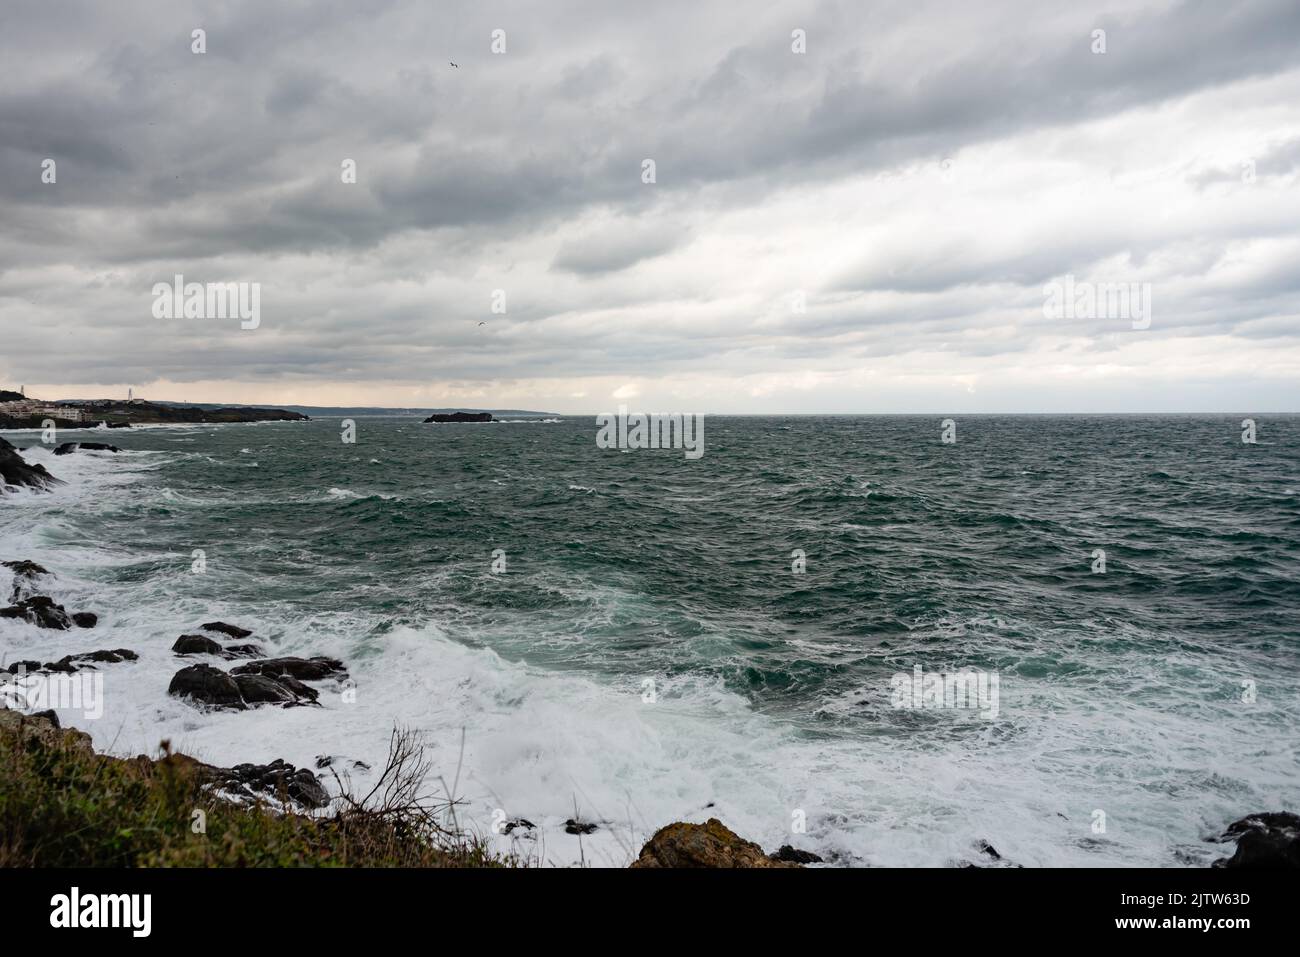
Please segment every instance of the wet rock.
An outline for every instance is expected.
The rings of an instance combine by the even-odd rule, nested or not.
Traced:
[[[1213,867],[1239,869],[1300,869],[1300,815],[1284,812],[1266,812],[1241,819],[1230,825],[1220,839],[1237,841],[1236,853],[1230,858],[1224,858],[1213,862]]]
[[[206,664],[200,664],[183,669],[174,675],[168,693],[214,707],[245,711],[250,706],[267,704],[285,706],[316,704],[318,692],[289,675],[268,675],[234,672],[228,673]]]
[[[117,453],[123,450],[110,444],[98,442],[68,442],[60,445],[53,450],[55,455],[65,455],[77,451],[107,451]]]
[[[207,654],[222,657],[227,659],[256,657],[264,653],[259,645],[251,644],[223,646],[215,640],[205,635],[187,634],[179,637],[172,647],[172,651],[178,655]]]
[[[800,864],[770,859],[760,846],[741,838],[714,817],[704,824],[674,823],[658,830],[643,847],[638,858],[630,867],[637,868],[777,868],[800,867]]]
[[[790,845],[783,845],[775,852],[769,855],[770,860],[798,864],[819,863],[824,863],[823,858],[816,854],[808,851],[797,849]]]
[[[341,661],[323,656],[318,656],[308,659],[297,657],[285,657],[253,661],[232,669],[232,674],[259,674],[271,677],[285,675],[303,681],[324,680],[330,678],[344,678],[348,676]]]
[[[98,621],[98,616],[90,612],[77,612],[70,616],[73,623],[80,628],[94,628]]]
[[[0,437],[0,494],[2,494],[5,486],[24,487],[36,490],[47,490],[53,486],[62,483],[40,464],[28,464],[18,450],[4,439]]]
[[[177,655],[199,654],[221,655],[223,649],[221,644],[214,640],[205,636],[193,634],[181,635],[173,645],[171,649]]]
[[[236,710],[244,710],[248,707],[244,702],[239,686],[229,674],[209,665],[199,664],[182,669],[173,678],[168,689],[168,694],[211,706]]]
[[[598,829],[598,825],[594,823],[584,822],[574,819],[570,819],[565,821],[565,829],[566,833],[576,835],[583,835],[593,833]]]
[[[10,601],[15,603],[38,594],[35,590],[36,579],[50,575],[49,571],[42,566],[29,560],[14,560],[1,563],[13,572],[13,585]]]
[[[301,769],[278,759],[266,765],[241,764],[231,768],[205,768],[205,777],[215,786],[227,792],[251,797],[264,795],[291,801],[308,808],[320,808],[328,805],[330,799],[327,791],[314,774],[308,769]]]
[[[243,700],[250,705],[261,704],[292,704],[298,701],[297,696],[284,685],[277,681],[260,675],[235,675],[234,679]]]
[[[53,629],[66,630],[72,627],[72,621],[64,608],[46,596],[34,596],[6,608],[0,608],[0,617],[9,618],[20,618],[40,627]]]
[[[503,834],[510,835],[514,830],[519,829],[534,830],[536,826],[534,823],[521,817],[506,822],[503,827]]]
[[[252,635],[252,631],[241,627],[218,621],[206,623],[200,626],[203,630],[224,634],[236,640],[246,638]]]
[[[39,661],[29,660],[23,660],[10,664],[6,670],[11,674],[16,674],[20,672],[24,672],[28,673],[40,670],[43,667]]]
[[[995,860],[1001,860],[1001,855],[988,841],[982,840],[976,844],[978,850]]]
[[[226,645],[222,652],[223,657],[230,658],[255,658],[263,656],[265,653],[261,646],[250,643],[249,644],[231,645]]]
[[[111,650],[101,650],[73,655],[68,655],[56,662],[47,663],[44,667],[46,671],[70,673],[98,664],[115,663],[138,660],[138,655],[133,651],[126,649],[113,649]]]

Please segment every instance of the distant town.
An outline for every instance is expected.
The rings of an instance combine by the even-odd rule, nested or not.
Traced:
[[[0,390],[0,429],[45,428],[49,422],[60,428],[78,428],[104,426],[111,428],[124,428],[136,425],[181,422],[239,422],[293,420],[307,420],[309,416],[293,411],[247,407],[225,407],[213,408],[156,403],[135,396],[131,389],[125,399],[100,399],[52,402],[27,397],[21,387],[17,392]]]

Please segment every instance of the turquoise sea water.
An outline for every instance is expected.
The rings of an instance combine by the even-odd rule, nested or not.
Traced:
[[[957,443],[942,444],[939,417],[707,417],[704,457],[691,462],[678,450],[600,450],[592,418],[430,426],[410,417],[358,417],[356,444],[342,443],[340,420],[65,434],[115,442],[125,454],[29,455],[69,482],[51,495],[0,498],[0,558],[33,558],[58,573],[57,599],[102,614],[96,631],[56,635],[0,621],[0,648],[12,658],[118,646],[138,650],[142,660],[105,670],[108,713],[86,726],[100,746],[131,754],[164,739],[222,761],[282,758],[310,766],[319,753],[376,762],[395,723],[423,731],[439,774],[459,776],[468,819],[488,831],[497,808],[540,825],[520,839],[546,863],[621,863],[660,824],[715,815],[767,848],[790,842],[849,865],[950,865],[979,858],[975,842],[988,839],[1006,859],[1029,865],[1202,863],[1223,852],[1203,839],[1243,813],[1300,806],[1300,417],[1258,416],[1258,443],[1243,444],[1239,416],[957,418]],[[324,708],[209,715],[165,696],[175,636],[215,617],[248,626],[275,652],[342,656],[356,679],[356,703],[325,693]],[[890,682],[920,666],[927,674],[973,667],[998,678],[997,717],[964,708],[895,708]],[[562,828],[575,813],[602,826],[581,842]],[[18,446],[38,444],[36,433],[7,433]]]

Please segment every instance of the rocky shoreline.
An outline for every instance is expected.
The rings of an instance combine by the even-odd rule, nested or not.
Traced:
[[[52,420],[58,429],[94,428],[101,424],[109,428],[126,428],[134,425],[167,424],[243,423],[269,421],[309,421],[309,417],[301,413],[278,409],[254,407],[222,407],[180,406],[134,400],[128,401],[92,400],[49,403],[26,402],[18,405],[41,406],[40,408],[0,407],[0,429],[38,429],[44,427],[46,420]]]
[[[198,709],[241,711],[265,707],[318,707],[319,685],[325,683],[340,692],[352,683],[343,661],[327,657],[268,657],[249,629],[215,620],[178,637],[169,651],[180,663],[167,692]],[[126,759],[95,755],[102,762],[134,762],[140,768],[167,761],[170,768],[180,765],[217,799],[240,806],[270,802],[279,814],[326,813],[339,800],[313,771],[278,759],[267,764],[242,764],[224,769],[164,748],[164,757]],[[731,831],[716,817],[702,823],[675,822],[660,829],[642,846],[632,868],[785,868],[824,863],[816,854],[787,845],[771,853]],[[1233,855],[1212,862],[1215,868],[1300,868],[1300,816],[1280,811],[1248,815],[1230,824],[1210,841],[1237,844]],[[37,563],[23,558],[0,561],[13,574],[9,607],[0,608],[0,617],[23,620],[31,627],[67,631],[93,629],[98,621],[95,612],[68,612],[50,596],[38,592],[51,586],[55,575]],[[18,740],[59,741],[62,747],[92,753],[89,734],[61,727],[54,711],[25,714],[8,708],[0,699],[0,731]],[[0,684],[31,674],[70,674],[139,659],[139,651],[114,648],[73,652],[54,662],[20,661],[0,666]],[[1016,867],[986,842],[976,842],[979,862],[960,861],[962,867]],[[565,828],[571,834],[591,833],[597,824],[570,819]],[[536,826],[520,817],[505,824],[504,833]],[[331,768],[337,759],[324,754],[317,759],[317,771]],[[225,671],[219,663],[241,661]]]

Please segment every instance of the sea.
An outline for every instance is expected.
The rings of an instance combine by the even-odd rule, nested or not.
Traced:
[[[1203,866],[1233,849],[1211,840],[1245,814],[1300,807],[1300,416],[1227,414],[1148,416],[706,416],[703,456],[676,449],[600,448],[594,416],[519,417],[488,424],[424,424],[418,416],[374,415],[292,422],[62,431],[58,441],[109,441],[124,450],[55,456],[36,431],[4,434],[65,482],[52,492],[0,495],[0,560],[34,559],[55,574],[46,591],[70,610],[98,613],[94,630],[52,631],[0,618],[0,654],[12,661],[123,646],[140,659],[103,666],[103,715],[60,709],[60,718],[113,755],[157,754],[161,742],[218,765],[282,759],[313,770],[323,756],[362,794],[380,772],[395,728],[415,732],[426,748],[429,793],[455,796],[458,823],[539,866],[625,866],[659,826],[714,817],[769,851],[787,843],[837,866]],[[210,712],[168,695],[175,639],[214,619],[248,627],[269,654],[340,657],[352,680],[319,684],[321,707]]]

